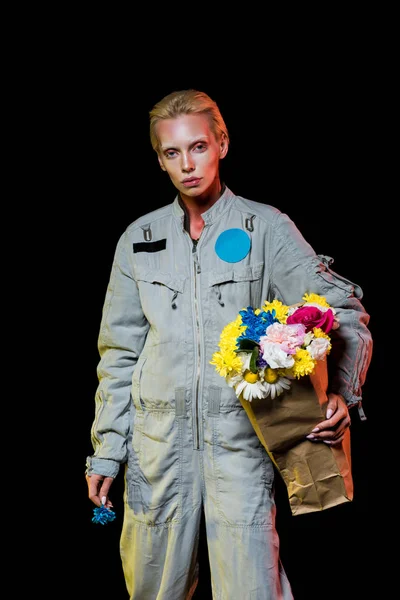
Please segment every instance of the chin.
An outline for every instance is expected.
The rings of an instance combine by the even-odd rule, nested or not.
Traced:
[[[199,186],[188,188],[184,188],[180,190],[182,194],[191,197],[196,197],[204,195],[207,191],[207,187],[206,189],[204,185],[199,185]]]

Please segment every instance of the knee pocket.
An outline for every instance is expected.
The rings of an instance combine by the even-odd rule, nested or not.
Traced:
[[[182,439],[181,422],[172,411],[143,411],[134,425],[132,445],[128,462],[127,477],[127,504],[133,511],[135,520],[149,526],[153,526],[179,522],[181,510],[181,499]],[[139,417],[137,412],[135,420]]]
[[[244,411],[233,411],[226,414],[220,414],[214,421],[213,458],[213,467],[216,484],[216,495],[219,515],[227,525],[240,526],[270,526],[273,521],[274,500],[272,494],[274,471],[272,463],[267,453],[259,441]]]

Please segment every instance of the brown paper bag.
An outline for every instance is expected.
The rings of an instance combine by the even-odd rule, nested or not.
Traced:
[[[353,500],[353,483],[351,467],[350,438],[350,429],[346,430],[343,442],[338,447],[331,447],[327,444],[311,442],[305,438],[318,423],[325,419],[327,396],[326,392],[328,380],[326,359],[318,362],[313,374],[293,381],[290,389],[275,398],[254,399],[250,402],[240,398],[242,404],[251,422],[258,437],[276,466],[287,488],[290,508],[293,516],[322,510]]]

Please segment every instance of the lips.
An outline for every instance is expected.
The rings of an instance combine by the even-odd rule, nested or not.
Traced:
[[[201,178],[200,178],[190,177],[192,178],[188,178],[182,181],[182,184],[186,187],[193,187],[199,184],[201,180]]]

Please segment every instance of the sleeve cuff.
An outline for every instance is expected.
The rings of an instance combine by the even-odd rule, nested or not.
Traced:
[[[95,474],[102,475],[106,477],[111,477],[115,478],[119,472],[120,464],[119,462],[109,459],[104,459],[88,456],[86,460],[86,469],[85,473],[89,476]]]

